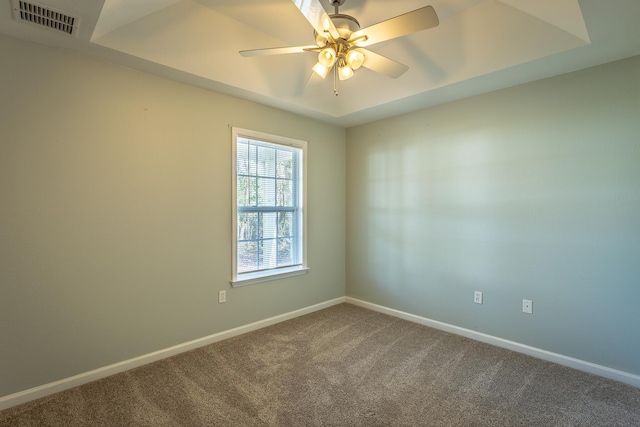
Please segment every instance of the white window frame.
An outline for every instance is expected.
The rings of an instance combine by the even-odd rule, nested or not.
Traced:
[[[291,138],[236,127],[232,127],[232,257],[232,274],[231,285],[235,287],[253,284],[307,273],[309,269],[307,265],[307,149],[307,142]],[[237,144],[238,138],[245,138],[275,144],[283,145],[297,148],[301,150],[301,164],[302,170],[299,177],[302,196],[299,201],[302,215],[302,226],[300,231],[302,235],[302,264],[294,266],[244,273],[238,273],[237,256],[238,234],[237,177]]]

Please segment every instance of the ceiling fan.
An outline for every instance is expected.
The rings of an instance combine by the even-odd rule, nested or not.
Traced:
[[[330,5],[334,6],[334,14],[328,15],[323,8],[319,0],[291,0],[314,28],[315,45],[246,50],[240,51],[241,55],[246,57],[306,52],[318,52],[318,61],[312,69],[318,75],[324,79],[332,69],[334,74],[334,93],[338,95],[338,80],[345,80],[351,78],[356,70],[361,66],[396,79],[407,70],[407,66],[364,48],[371,45],[437,26],[439,22],[438,17],[432,6],[426,6],[381,22],[362,29],[358,21],[352,16],[339,13],[339,8],[346,0],[328,0]]]

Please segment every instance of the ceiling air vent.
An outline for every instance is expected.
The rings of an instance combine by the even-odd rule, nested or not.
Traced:
[[[24,22],[28,22],[39,26],[44,27],[70,35],[77,36],[77,32],[79,24],[80,18],[51,8],[47,6],[33,2],[18,0],[12,0],[13,14],[14,19]]]

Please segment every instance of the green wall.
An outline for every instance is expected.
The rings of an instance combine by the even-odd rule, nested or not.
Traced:
[[[0,35],[0,318],[0,397],[249,323],[343,296],[345,292],[345,130],[278,110],[169,81],[66,52]],[[309,274],[231,290],[231,125],[308,141]],[[217,304],[217,291],[227,290],[227,304]]]
[[[399,310],[635,374],[640,374],[640,183],[640,56],[348,129],[347,138],[347,295]],[[533,299],[533,316],[522,313],[522,299]],[[484,305],[473,304],[473,290],[484,291]]]

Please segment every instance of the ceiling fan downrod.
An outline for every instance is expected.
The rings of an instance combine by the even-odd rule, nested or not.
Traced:
[[[343,3],[344,5],[345,0],[329,0],[330,5],[334,6],[334,10],[336,15],[339,14],[339,5],[340,7]]]

